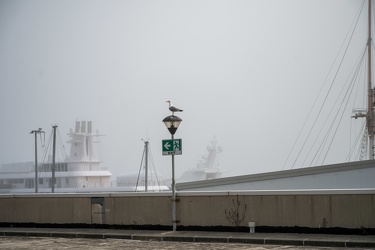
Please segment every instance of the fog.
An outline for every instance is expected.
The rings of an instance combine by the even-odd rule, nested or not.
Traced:
[[[305,120],[363,2],[355,0],[297,0],[249,1],[245,0],[185,1],[69,1],[41,1],[1,0],[0,5],[0,120],[1,129],[0,150],[0,163],[34,161],[34,137],[29,131],[41,128],[46,132],[47,142],[53,125],[57,124],[66,152],[70,153],[67,133],[79,120],[93,121],[93,131],[100,130],[103,163],[114,175],[139,170],[144,144],[142,140],[149,140],[154,166],[165,178],[170,178],[171,161],[169,156],[162,156],[161,141],[171,137],[162,120],[170,114],[166,99],[185,111],[177,114],[183,120],[174,137],[182,138],[183,152],[176,159],[176,176],[197,165],[213,137],[223,149],[216,161],[229,176],[305,167],[303,163],[292,164],[301,146],[295,147],[293,153],[288,157]],[[349,130],[344,130],[332,146],[324,164],[345,162],[350,141]],[[360,18],[357,29],[363,34],[351,42],[359,49],[348,55],[350,61],[355,61],[366,43],[366,18]],[[348,129],[353,124],[349,113],[342,121]],[[44,149],[39,142],[40,156]]]

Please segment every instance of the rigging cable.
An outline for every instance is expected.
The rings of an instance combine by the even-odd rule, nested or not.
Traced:
[[[46,146],[45,145],[45,133],[44,132],[42,133],[39,133],[41,144],[42,147]],[[43,134],[43,142],[42,139],[42,135]]]
[[[345,110],[348,104],[350,99],[348,97],[345,104],[344,108],[342,110],[341,116],[338,123],[337,124],[336,129],[330,143],[322,162],[321,164],[322,166],[324,162],[332,145],[334,139],[340,125],[342,119],[345,112]],[[352,86],[350,90],[350,92],[348,88],[346,95],[346,96],[350,96],[350,93],[352,93],[354,88],[354,84],[352,84]],[[344,103],[344,99],[343,99],[341,104],[343,104]],[[336,118],[338,114],[338,112],[335,117],[336,120]],[[333,123],[332,124],[333,126]]]
[[[351,85],[351,89],[350,93],[352,93],[354,87],[355,79],[356,79],[358,75],[362,64],[359,64],[357,68],[355,76],[353,76],[353,79],[350,86],[348,86],[347,90],[344,96],[340,105],[339,104],[339,109],[334,118],[329,129],[324,138],[324,139],[319,148],[320,150],[319,157],[317,158],[317,162],[320,157],[323,151],[324,146],[326,143],[328,139],[333,127],[340,110],[345,100],[346,97],[347,99],[346,104],[344,108],[342,110],[342,114],[340,119],[338,123],[334,134],[332,137],[331,142],[326,152],[326,154],[321,165],[322,165],[328,153],[339,127],[347,105],[348,104],[350,95],[348,95]],[[335,106],[338,100],[339,99],[337,99],[334,106]],[[364,58],[365,53],[364,52],[363,56]],[[339,97],[342,94],[340,93]],[[361,60],[363,63],[363,59]],[[333,111],[333,107],[332,110],[330,111]],[[316,156],[315,154],[314,159]]]
[[[143,160],[145,155],[145,151],[146,151],[144,147],[144,150],[142,154],[141,162],[138,175],[136,185],[134,192],[137,192],[137,189],[139,180],[142,167]]]
[[[356,149],[359,142],[360,138],[364,136],[363,134],[364,130],[366,135],[367,136],[365,128],[366,128],[366,125],[364,121],[361,126],[361,129],[358,133],[354,141],[354,142],[349,150],[349,153],[346,159],[346,162],[350,161],[355,150]],[[361,147],[359,147],[359,149],[355,158],[353,159],[358,159],[361,157],[359,157],[361,149]]]
[[[61,155],[62,153],[63,161],[66,162],[68,158],[68,157],[64,144],[61,142],[63,142],[60,131],[57,126],[57,131],[58,137],[61,147],[59,148],[60,150]]]
[[[360,136],[361,136],[363,129],[363,128],[361,125],[362,128],[360,132],[357,136],[354,142],[354,144],[353,145],[351,141],[352,137],[352,133],[353,129],[352,130],[353,119],[351,119],[350,126],[350,137],[348,156],[346,160],[346,162],[350,161],[351,158],[355,147],[356,147]],[[358,82],[356,92],[354,95],[353,105],[352,108],[353,112],[356,110],[354,106],[355,103],[357,103],[357,97],[359,94],[359,90],[361,79],[358,79]],[[365,99],[366,93],[366,77],[363,77],[364,84],[364,88],[362,88],[363,93],[361,94],[362,98],[363,104],[362,102],[362,107],[365,107],[366,97]],[[367,67],[365,62],[364,69],[368,68]],[[358,129],[354,128],[354,132],[355,131]]]
[[[329,75],[331,74],[332,70],[344,45],[345,41],[349,35],[349,33],[353,26],[355,21],[354,20],[350,28],[347,33],[343,42],[341,45],[339,50],[330,69],[323,83],[315,100],[309,112],[307,117],[304,122],[300,131],[292,147],[284,164],[282,169],[284,170],[285,166],[289,159],[304,129],[310,116],[322,91],[322,90],[326,83]],[[364,1],[361,7],[356,16],[357,17],[359,18],[360,14],[362,11],[364,5]],[[291,168],[292,170],[302,150],[301,148],[301,150],[298,154]],[[358,18],[357,20],[356,24],[358,22]]]
[[[149,148],[149,155],[151,159],[152,168],[154,172],[157,185],[158,185],[159,191],[163,191],[161,189],[161,184],[158,178],[158,174],[157,174],[153,158],[151,150],[151,148]]]
[[[336,61],[340,52],[343,47],[345,41],[349,34],[350,30],[352,30],[353,25],[354,25],[354,27],[343,56],[338,67],[338,69],[340,69],[347,51],[350,43],[353,37],[353,34],[356,27],[358,23],[358,21],[364,5],[364,3],[363,3],[360,9],[357,13],[357,18],[355,22],[355,25],[352,22],[352,24],[343,42],[331,68],[319,92],[318,96],[320,95],[321,91],[327,80],[328,76],[331,72],[332,68]],[[327,99],[334,83],[338,73],[337,69],[334,79],[332,81],[328,92],[321,107],[317,116],[311,128],[309,133],[300,150],[291,168],[292,169],[293,169],[301,153],[305,146],[307,141],[310,136],[313,129],[314,128],[318,118]],[[318,97],[317,97],[310,111],[307,119],[306,119],[304,124],[292,148],[293,151],[297,141],[299,138],[302,131],[303,130],[307,120],[309,117]],[[290,153],[287,160],[288,160],[291,153],[290,151]]]
[[[318,118],[320,115],[325,104],[333,86],[337,77],[339,70],[341,67],[348,49],[351,41],[360,16],[360,12],[362,11],[363,7],[363,4],[361,10],[361,11],[359,11],[357,15],[358,15],[357,20],[355,23],[353,30],[345,50],[338,67],[334,77],[329,88],[328,92],[325,97],[322,105],[321,106],[312,126],[298,154],[291,168],[292,169],[293,169],[297,161],[307,142],[307,141],[311,134],[314,128]],[[341,51],[341,50],[342,49],[338,50]]]
[[[331,110],[327,116],[327,120],[326,118],[325,121],[318,134],[305,159],[303,163],[306,161],[312,149],[315,145],[325,126],[328,121],[328,118],[332,116],[331,115],[336,107],[340,97],[345,88],[342,88],[334,104],[333,105]],[[352,80],[351,80],[349,85],[348,88],[352,87],[353,88],[355,80],[359,74],[361,67],[362,69],[363,63],[363,59],[365,56],[366,52],[366,48],[365,48],[362,53],[361,57],[357,60],[357,65],[358,65],[355,71],[353,69],[354,73],[349,74],[351,75],[353,74]],[[315,155],[311,161],[309,166],[311,166],[313,163],[319,151],[322,150],[333,125],[338,114],[338,112],[337,113],[336,111],[336,115],[333,120],[329,130],[326,134]],[[342,102],[344,101],[346,96],[347,96],[347,91],[345,95],[343,98]],[[341,109],[341,105],[339,105],[339,110]],[[346,85],[350,81],[347,81]],[[344,108],[343,113],[345,110]]]
[[[59,150],[61,155],[62,155],[63,159],[63,165],[66,164],[66,169],[67,177],[73,177],[73,172],[72,174],[70,170],[69,172],[68,164],[68,160],[69,158],[67,154],[65,146],[64,146],[60,131],[57,126],[56,131],[57,129],[58,140],[60,144]],[[72,181],[76,178],[68,178],[65,180],[68,184],[69,181],[69,185],[74,184],[76,185],[73,185],[78,187],[78,181]],[[65,171],[65,168],[64,169]],[[73,183],[70,183],[71,182]]]
[[[52,137],[53,133],[50,133],[50,135],[47,146],[45,149],[43,157],[43,160],[41,164],[41,169],[43,170],[44,165],[45,167],[46,162],[46,158],[48,154],[48,150],[50,149],[50,145],[52,140]],[[38,180],[39,178],[41,173],[42,172],[38,171]]]

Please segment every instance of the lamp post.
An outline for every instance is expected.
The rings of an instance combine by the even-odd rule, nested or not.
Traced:
[[[38,171],[37,167],[38,169],[37,154],[37,134],[45,133],[46,132],[42,131],[42,128],[39,128],[39,130],[33,130],[29,133],[35,135],[35,181],[34,179],[35,185],[35,193],[38,193]]]
[[[172,217],[173,231],[176,231],[176,222],[177,224],[176,215],[176,201],[175,182],[175,177],[174,158],[174,154],[172,154]],[[171,135],[171,138],[173,141],[175,132],[176,132],[179,125],[182,121],[180,117],[172,115],[169,116],[163,119],[163,123],[165,124]]]

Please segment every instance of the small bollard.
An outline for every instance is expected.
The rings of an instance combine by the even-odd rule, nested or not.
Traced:
[[[255,233],[255,222],[248,222],[248,225],[250,229],[250,233]]]

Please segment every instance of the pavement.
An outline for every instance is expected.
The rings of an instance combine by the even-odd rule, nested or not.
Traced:
[[[170,231],[148,230],[133,230],[111,229],[75,228],[35,228],[13,227],[0,227],[0,236],[42,237],[75,238],[117,239],[148,241],[194,242],[217,243],[269,244],[274,245],[308,246],[327,247],[344,247],[375,248],[375,235],[343,235],[321,234],[303,234],[281,233],[254,233],[218,232],[196,231]]]

